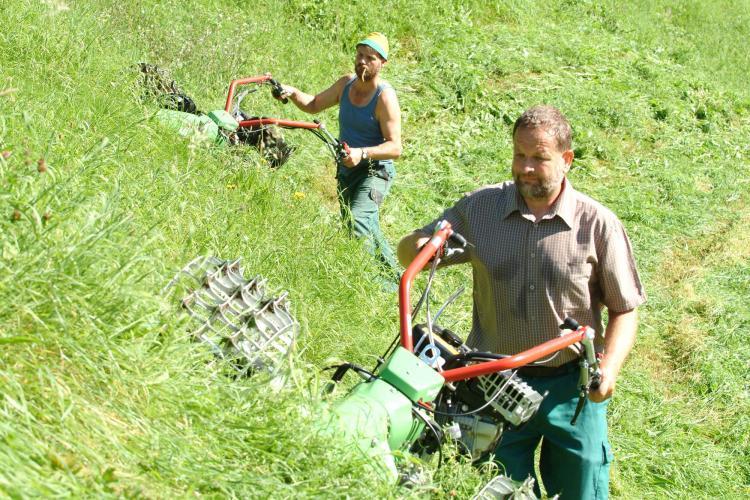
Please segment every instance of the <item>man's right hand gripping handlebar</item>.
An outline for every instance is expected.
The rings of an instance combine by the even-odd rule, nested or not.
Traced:
[[[442,258],[446,258],[462,253],[468,244],[465,238],[460,234],[453,230],[449,222],[445,220],[441,220],[437,224],[433,233],[433,239],[442,231],[446,229],[448,230],[447,238],[442,242],[432,258],[429,260],[433,260],[435,257]],[[420,252],[432,239],[430,239],[419,248]],[[449,242],[454,244],[456,246],[448,246]]]
[[[268,81],[271,85],[271,92],[273,97],[280,101],[284,104],[288,104],[288,97],[290,94],[290,92],[284,89],[284,87],[275,79],[272,78]]]
[[[466,239],[458,233],[454,232],[450,223],[445,220],[441,220],[436,225],[432,235],[420,244],[416,242],[418,245],[416,254],[408,266],[404,275],[414,276],[426,266],[430,262],[436,259],[441,259],[462,252],[467,245]],[[447,246],[449,241],[455,244],[455,248]]]
[[[346,142],[341,141],[337,139],[336,142],[336,148],[339,161],[342,163],[350,156],[351,152],[350,148]]]

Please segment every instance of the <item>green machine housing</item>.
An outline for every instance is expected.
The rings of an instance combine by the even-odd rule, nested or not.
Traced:
[[[197,115],[169,109],[161,109],[156,114],[156,119],[168,127],[174,130],[181,136],[201,142],[211,142],[219,144],[226,144],[226,134],[236,131],[239,127],[239,123],[226,110],[215,110],[205,115]]]
[[[332,409],[333,417],[329,426],[356,442],[361,451],[368,455],[380,458],[388,475],[398,477],[393,451],[407,451],[411,444],[420,436],[424,427],[422,420],[414,415],[412,410],[417,401],[430,402],[436,398],[444,384],[443,377],[412,353],[399,346],[383,366],[377,377],[358,384],[341,400],[334,404]]]

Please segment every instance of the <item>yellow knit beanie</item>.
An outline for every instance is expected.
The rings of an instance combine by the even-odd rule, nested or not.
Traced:
[[[365,38],[357,43],[357,45],[366,45],[372,48],[386,60],[388,60],[389,45],[386,36],[381,33],[377,32],[373,32],[368,34]]]

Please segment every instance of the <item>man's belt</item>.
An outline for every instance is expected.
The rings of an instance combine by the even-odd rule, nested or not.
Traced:
[[[518,369],[517,373],[522,376],[531,377],[555,377],[569,374],[578,371],[579,367],[579,361],[575,360],[556,367],[548,366],[525,366]]]
[[[380,178],[386,181],[386,182],[390,180],[390,176],[385,168],[385,164],[377,160],[367,159],[365,164],[368,170],[368,175]],[[363,163],[361,161],[360,165]]]
[[[337,179],[341,171],[346,172],[345,178],[350,182],[352,178],[360,181],[360,177],[353,177],[356,175],[362,175],[363,179],[365,174],[370,177],[377,177],[389,182],[391,178],[385,167],[385,163],[377,160],[372,160],[368,159],[362,161],[353,168],[349,169],[341,164],[337,171]]]

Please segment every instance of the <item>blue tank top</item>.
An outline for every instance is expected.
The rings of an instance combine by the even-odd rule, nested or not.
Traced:
[[[375,116],[375,108],[379,97],[384,89],[391,88],[390,84],[379,84],[373,97],[365,106],[359,107],[352,104],[349,98],[349,91],[356,78],[352,78],[345,86],[339,104],[339,137],[341,141],[345,142],[351,147],[361,147],[376,146],[385,142],[378,122]],[[376,166],[380,168],[393,163],[393,160],[376,160]],[[344,171],[358,170],[361,165],[352,169],[340,166],[339,170],[345,169]]]

